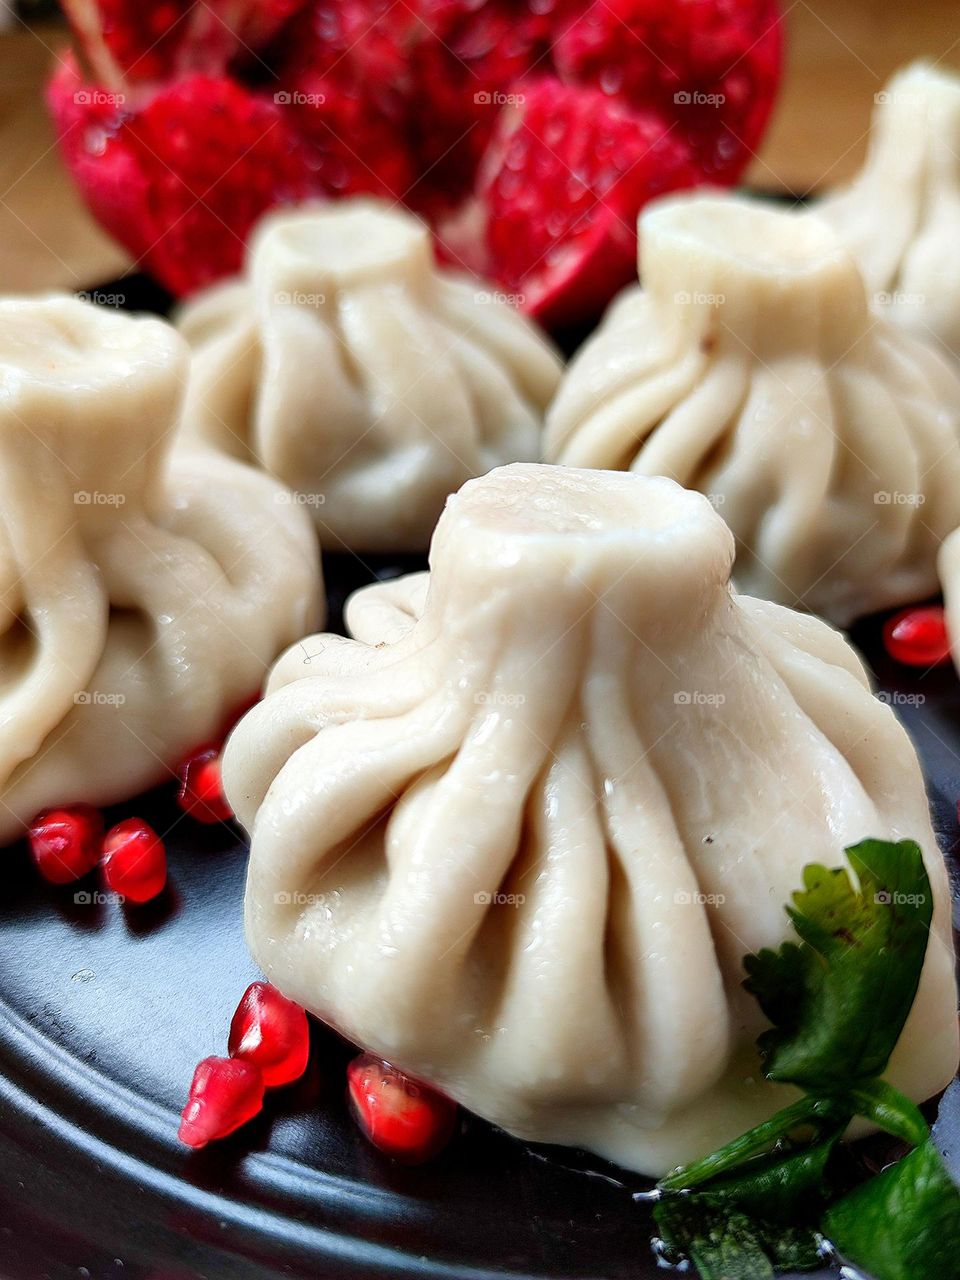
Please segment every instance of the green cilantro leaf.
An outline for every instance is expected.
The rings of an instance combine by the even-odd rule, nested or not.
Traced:
[[[758,1041],[766,1077],[800,1086],[805,1095],[774,1116],[715,1152],[663,1179],[655,1215],[666,1250],[691,1258],[705,1280],[772,1280],[776,1266],[801,1271],[817,1265],[818,1222],[843,1256],[883,1280],[960,1280],[960,1192],[934,1148],[922,1114],[915,1105],[881,1078],[916,997],[934,904],[919,845],[866,840],[845,850],[858,882],[856,889],[847,871],[812,865],[804,870],[804,886],[786,909],[800,940],[745,958],[746,983],[773,1025]],[[836,1146],[853,1115],[863,1116],[916,1149],[899,1163],[840,1198],[850,1181]]]
[[[826,1212],[823,1229],[839,1253],[882,1280],[960,1280],[960,1193],[929,1137],[920,1147],[850,1193]]]
[[[820,1261],[817,1222],[829,1195],[830,1181],[827,1164],[840,1134],[839,1129],[828,1139],[814,1146],[774,1153],[748,1162],[741,1173],[714,1179],[706,1190],[691,1192],[664,1192],[653,1213],[665,1247],[692,1260],[704,1280],[771,1280],[775,1268],[805,1270],[817,1267]]]
[[[695,1193],[687,1205],[666,1205],[658,1211],[657,1220],[665,1246],[694,1264],[701,1280],[774,1280],[776,1268],[813,1270],[818,1264],[815,1238],[798,1240],[800,1233],[791,1228],[785,1241],[783,1228],[771,1229],[754,1219],[733,1209],[714,1208]],[[778,1251],[781,1241],[785,1246],[782,1254]]]
[[[932,915],[932,893],[918,844],[909,840],[893,843],[869,839],[845,850],[860,885],[855,890],[847,870],[811,865],[804,869],[804,887],[787,910],[801,941],[745,958],[746,985],[774,1026],[757,1041],[768,1079],[793,1083],[820,1094],[842,1093],[883,1073],[912,1005],[919,981]]]

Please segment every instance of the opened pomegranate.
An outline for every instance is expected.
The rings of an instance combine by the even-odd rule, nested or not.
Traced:
[[[365,193],[402,201],[432,221],[447,255],[500,282],[530,312],[558,322],[586,318],[621,284],[634,255],[636,214],[658,192],[702,182],[729,185],[738,179],[762,139],[781,73],[781,24],[776,0],[404,0],[69,0],[63,0],[82,58],[61,58],[48,94],[66,162],[95,215],[169,289],[182,295],[240,267],[246,238],[260,214],[278,203]],[[552,85],[546,106],[540,81]]]

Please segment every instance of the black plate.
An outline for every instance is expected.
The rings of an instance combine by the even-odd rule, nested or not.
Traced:
[[[111,820],[138,812],[166,835],[172,882],[162,899],[139,910],[74,900],[75,893],[97,890],[94,880],[56,891],[38,882],[21,845],[5,853],[0,928],[0,1256],[2,1280],[151,1280],[410,1277],[647,1280],[663,1276],[650,1249],[651,1221],[631,1197],[645,1182],[576,1152],[526,1146],[471,1118],[450,1148],[428,1167],[402,1169],[369,1148],[347,1115],[343,1095],[347,1047],[318,1025],[309,1075],[298,1087],[271,1096],[264,1115],[226,1142],[193,1154],[176,1142],[177,1120],[196,1061],[225,1051],[229,1019],[242,990],[256,975],[240,930],[246,849],[234,830],[202,828],[180,814],[167,787],[108,815]],[[960,686],[951,666],[914,674],[884,658],[876,620],[854,634],[923,756],[939,838],[952,860],[958,847],[956,801],[960,791]],[[338,626],[343,597],[361,583],[420,566],[414,561],[370,567],[350,557],[326,559],[332,627]],[[960,1090],[954,1087],[942,1105],[937,1135],[955,1173],[960,1171]],[[863,1145],[877,1162],[892,1154],[883,1139]],[[137,304],[136,285],[113,286]]]

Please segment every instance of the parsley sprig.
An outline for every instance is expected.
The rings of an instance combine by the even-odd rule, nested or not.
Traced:
[[[855,887],[847,870],[809,865],[787,911],[799,940],[745,958],[746,986],[772,1024],[757,1041],[766,1078],[803,1089],[801,1099],[714,1153],[661,1180],[655,1214],[666,1251],[690,1258],[705,1280],[771,1280],[776,1269],[809,1270],[820,1264],[825,1236],[841,1255],[881,1280],[960,1280],[960,1191],[947,1170],[918,1108],[882,1078],[915,999],[928,941],[933,908],[932,892],[918,844],[868,839],[844,851],[858,880]],[[914,1149],[873,1179],[859,1183],[841,1138],[855,1116],[862,1116]]]

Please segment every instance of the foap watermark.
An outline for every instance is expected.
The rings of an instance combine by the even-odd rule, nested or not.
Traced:
[[[76,91],[73,96],[74,103],[78,105],[123,106],[127,100],[125,94],[120,92],[110,92],[95,88],[89,88]]]
[[[902,291],[879,291],[873,295],[873,302],[879,307],[891,306],[898,307],[922,307],[926,301],[926,296],[921,293],[914,293]]]
[[[126,295],[122,293],[107,292],[99,290],[79,291],[74,295],[78,300],[103,307],[122,308],[126,303]]]
[[[526,99],[523,93],[507,93],[500,91],[479,91],[473,94],[473,102],[478,105],[489,105],[499,107],[512,107],[524,105]]]
[[[74,704],[81,706],[123,706],[126,701],[126,697],[123,693],[94,690],[81,690],[74,694]]]
[[[326,304],[326,295],[321,292],[310,292],[298,290],[292,291],[279,291],[274,294],[274,302],[281,306],[297,306],[318,308]]]
[[[527,899],[523,893],[510,893],[481,891],[474,894],[474,904],[484,906],[522,906]]]
[[[516,308],[523,306],[526,300],[526,295],[522,293],[510,293],[499,291],[480,290],[474,294],[474,300],[479,304],[495,304],[506,305]]]
[[[499,707],[516,707],[524,705],[526,701],[525,695],[518,693],[513,693],[500,690],[494,691],[480,691],[475,694],[474,701],[476,705]]]
[[[726,895],[722,893],[704,893],[698,890],[694,891],[678,890],[674,895],[673,900],[676,905],[720,906],[726,902]]]
[[[925,694],[911,692],[907,693],[896,691],[881,691],[876,694],[878,701],[891,706],[906,706],[919,707],[925,705],[926,699]]]
[[[921,106],[925,105],[927,101],[927,96],[916,92],[881,90],[874,95],[874,101],[877,105],[894,104]]]
[[[276,493],[275,500],[279,505],[288,505],[314,507],[324,506],[325,502],[325,495],[320,493],[291,490],[287,490]]]
[[[114,492],[91,491],[79,490],[74,493],[74,505],[95,506],[107,506],[120,507],[126,503],[126,494]]]
[[[674,294],[674,302],[679,305],[709,306],[717,309],[726,302],[726,296],[721,293],[679,291]]]
[[[722,693],[697,690],[680,690],[675,693],[673,700],[676,706],[723,706],[726,701],[726,695]]]
[[[725,505],[726,501],[726,496],[722,493],[706,493],[705,496],[712,506],[716,508]]]
[[[122,905],[126,900],[125,896],[119,893],[96,890],[81,890],[73,894],[73,904],[80,906],[93,906]]]
[[[719,107],[725,104],[727,96],[722,93],[708,93],[698,90],[687,91],[682,90],[675,92],[673,101],[677,105],[685,105]]]
[[[896,906],[906,906],[917,907],[927,904],[927,895],[920,893],[911,894],[900,891],[891,891],[881,890],[874,894],[874,901],[875,905]]]
[[[331,900],[330,895],[322,893],[309,893],[301,891],[282,891],[274,894],[274,904],[284,906],[288,905],[310,907],[327,905]]]
[[[301,91],[276,91],[272,97],[276,105],[288,105],[323,106],[327,100],[326,95],[322,93],[305,93]]]
[[[894,491],[875,491],[873,499],[875,505],[906,506],[915,507],[923,505],[926,501],[926,494],[918,492]]]

